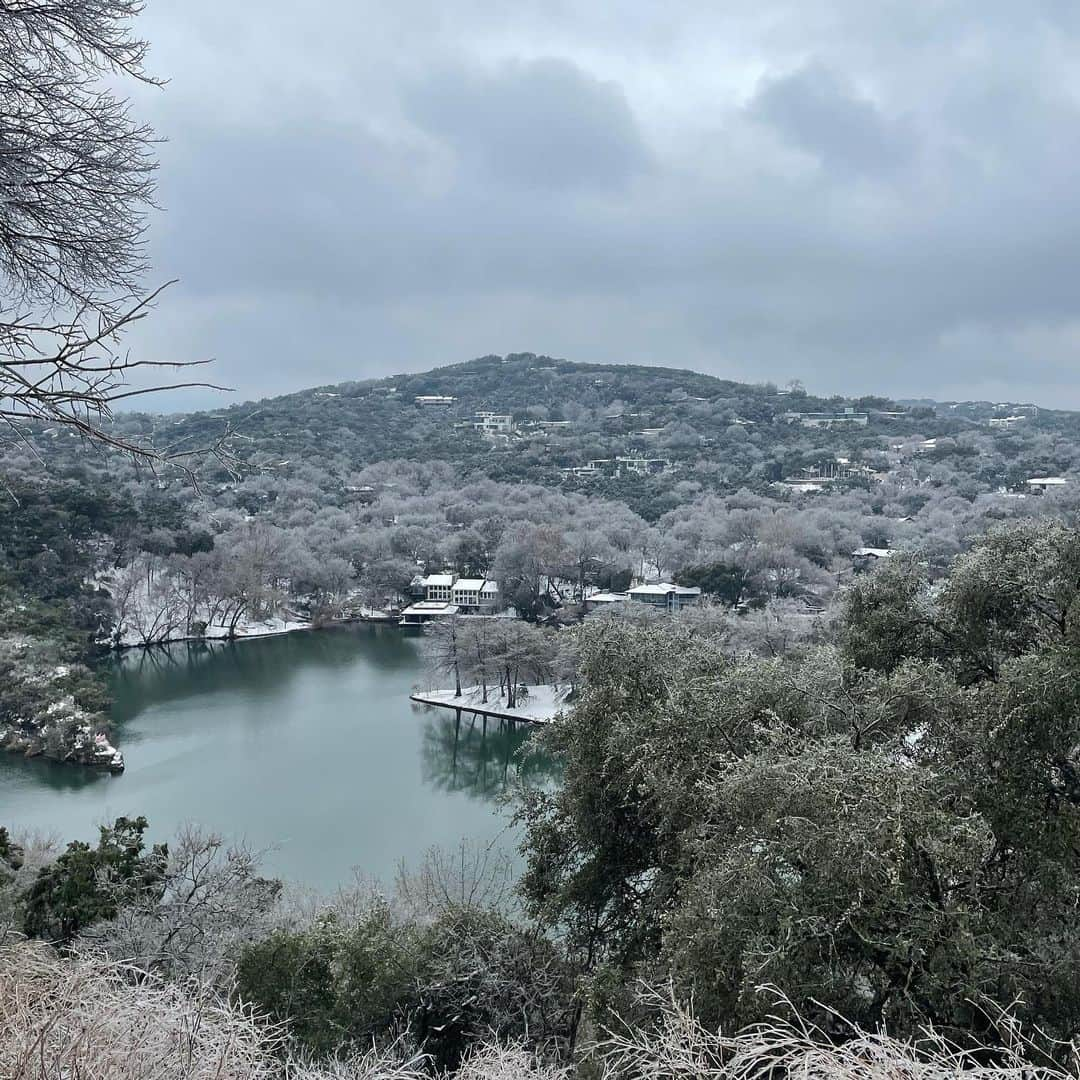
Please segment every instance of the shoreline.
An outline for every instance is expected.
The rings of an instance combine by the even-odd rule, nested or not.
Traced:
[[[397,629],[408,629],[388,620],[373,619],[358,615],[325,621],[317,625],[310,622],[299,620],[292,622],[285,619],[284,626],[234,634],[184,635],[146,642],[139,641],[111,643],[99,642],[105,654],[118,654],[134,649],[147,649],[182,643],[217,644],[232,644],[247,640],[257,640],[288,635],[293,633],[314,632],[355,624],[391,626]]]
[[[552,684],[542,684],[528,687],[528,693],[522,702],[511,709],[497,693],[489,690],[489,699],[487,703],[482,702],[482,690],[478,687],[463,688],[460,697],[451,690],[414,691],[410,696],[410,701],[429,707],[448,709],[496,719],[533,724],[547,724],[556,720],[572,703],[567,702],[565,696],[569,689]]]

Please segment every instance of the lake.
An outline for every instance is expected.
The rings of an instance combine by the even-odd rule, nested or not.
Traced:
[[[189,644],[130,650],[112,662],[114,742],[125,754],[127,772],[115,777],[80,767],[0,754],[0,825],[49,832],[64,840],[96,838],[96,826],[120,815],[146,815],[154,840],[168,839],[187,821],[268,851],[263,864],[270,873],[325,891],[350,878],[353,870],[390,881],[402,860],[414,866],[431,846],[454,847],[463,839],[515,849],[516,840],[500,798],[513,781],[545,782],[551,765],[528,750],[530,728],[463,718],[459,726],[452,711],[414,706],[407,697],[424,676],[418,639],[393,628],[361,625],[229,643]]]

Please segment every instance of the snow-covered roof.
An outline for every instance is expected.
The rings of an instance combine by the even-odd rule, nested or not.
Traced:
[[[696,596],[701,594],[701,589],[696,587],[685,587],[670,583],[656,583],[637,586],[629,590],[629,595],[668,595],[673,593],[680,596]]]
[[[604,592],[598,592],[586,597],[586,603],[613,603],[624,602],[627,598],[626,593]]]
[[[487,593],[499,593],[499,588],[498,583],[494,581],[488,580],[484,582],[481,591]]]
[[[432,574],[422,579],[421,584],[425,587],[451,587],[454,583],[454,576],[451,574]]]
[[[452,587],[457,590],[480,591],[485,583],[483,579],[459,579]]]
[[[419,601],[409,606],[402,611],[401,616],[426,614],[431,615],[453,615],[459,613],[459,606],[448,602],[434,601]]]
[[[1029,485],[1048,486],[1057,486],[1064,485],[1068,483],[1067,479],[1062,477],[1033,477],[1026,481]]]
[[[861,547],[852,552],[852,557],[863,557],[886,558],[893,556],[896,552],[890,549],[885,549],[865,547]]]

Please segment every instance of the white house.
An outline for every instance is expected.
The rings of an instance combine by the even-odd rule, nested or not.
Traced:
[[[1061,477],[1034,477],[1027,480],[1026,483],[1033,491],[1044,493],[1048,490],[1053,489],[1060,488],[1068,484],[1068,479]]]
[[[424,588],[426,601],[449,603],[452,599],[452,591],[455,579],[453,574],[445,573],[441,574],[431,574],[421,580],[420,584]]]
[[[448,406],[452,405],[457,401],[457,397],[446,395],[420,395],[415,397],[415,404],[422,406]]]
[[[509,434],[513,432],[513,419],[511,414],[497,414],[489,412],[477,412],[475,416],[472,425],[475,429],[486,435],[503,434]]]
[[[496,606],[499,596],[499,589],[496,582],[483,579],[471,579],[461,578],[454,583],[451,596],[452,602],[460,607],[463,614],[474,614],[493,611]]]
[[[646,604],[669,611],[677,611],[684,607],[698,603],[701,596],[701,589],[696,587],[685,587],[666,582],[654,584],[640,585],[629,590],[627,594],[630,601]]]

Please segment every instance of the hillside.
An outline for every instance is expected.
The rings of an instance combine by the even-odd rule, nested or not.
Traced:
[[[819,398],[802,390],[743,384],[695,372],[656,367],[581,364],[530,354],[491,356],[422,373],[324,387],[209,412],[163,417],[129,414],[117,422],[124,433],[151,433],[161,445],[209,443],[227,428],[235,432],[237,452],[250,461],[285,473],[306,462],[341,476],[385,460],[446,461],[459,467],[464,475],[578,490],[623,501],[651,521],[695,492],[763,488],[784,480],[812,480],[831,471],[839,458],[843,474],[829,479],[856,482],[871,472],[882,475],[913,459],[960,477],[976,492],[1019,486],[1030,476],[1063,474],[1077,465],[1078,415],[1013,403],[898,403],[882,397]],[[476,430],[477,413],[508,415],[510,430]],[[835,424],[800,415],[841,414]],[[452,398],[444,403],[422,403],[421,398]]]

